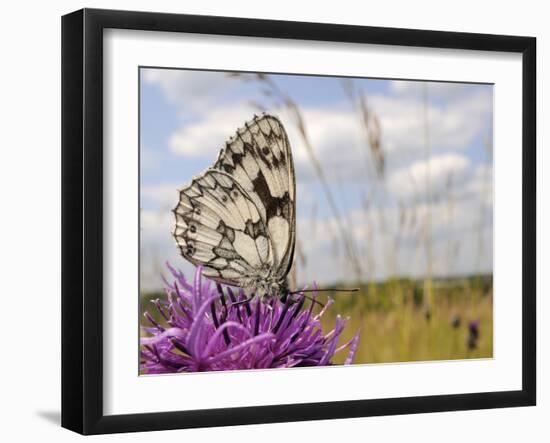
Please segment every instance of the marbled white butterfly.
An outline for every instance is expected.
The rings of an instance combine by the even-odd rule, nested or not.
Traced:
[[[290,143],[286,132],[281,122],[277,117],[265,113],[255,117],[236,132],[226,143],[213,166],[192,180],[190,184],[179,191],[179,202],[173,211],[176,219],[173,234],[183,257],[194,264],[203,266],[203,274],[217,282],[244,288],[248,294],[263,297],[288,293],[286,277],[292,265],[295,246],[295,175]]]

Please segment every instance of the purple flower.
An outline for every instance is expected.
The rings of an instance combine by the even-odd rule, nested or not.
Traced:
[[[469,322],[468,329],[469,332],[468,335],[467,343],[469,350],[473,350],[477,348],[479,338],[480,334],[479,327],[479,320],[473,320]]]
[[[166,288],[167,300],[153,300],[155,307],[163,321],[159,323],[146,311],[144,315],[150,326],[142,326],[140,369],[145,374],[175,373],[180,372],[212,371],[330,365],[333,355],[347,347],[348,354],[344,364],[351,364],[358,345],[359,333],[339,348],[337,344],[347,320],[337,316],[334,329],[324,335],[321,324],[321,318],[333,302],[329,300],[318,315],[313,313],[314,300],[308,300],[300,293],[283,301],[277,297],[268,302],[262,301],[258,298],[248,302],[242,290],[236,293],[229,287],[224,287],[202,278],[201,267],[197,268],[193,284],[187,281],[182,273],[168,265],[174,279]]]

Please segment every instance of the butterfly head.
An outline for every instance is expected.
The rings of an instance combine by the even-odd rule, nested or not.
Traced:
[[[251,279],[247,289],[249,294],[264,299],[270,299],[274,297],[279,297],[287,292],[286,283],[275,276],[269,275],[259,276]]]

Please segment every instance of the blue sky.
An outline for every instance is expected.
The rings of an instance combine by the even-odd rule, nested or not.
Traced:
[[[262,108],[279,115],[285,125],[292,145],[297,177],[297,237],[302,259],[297,265],[298,280],[303,283],[313,280],[323,283],[356,279],[345,252],[342,236],[348,236],[354,244],[357,259],[361,264],[363,278],[381,279],[393,275],[423,276],[427,268],[427,244],[431,244],[434,274],[453,275],[492,271],[492,138],[493,88],[489,85],[430,83],[376,79],[353,79],[345,84],[353,86],[353,102],[340,78],[285,75],[269,75],[269,83],[260,81],[253,75],[230,76],[226,73],[164,69],[142,68],[140,86],[141,235],[142,287],[152,290],[161,284],[160,275],[167,260],[189,273],[193,269],[178,253],[170,234],[172,221],[170,210],[177,202],[177,190],[213,163],[225,140]],[[339,222],[329,206],[319,177],[312,165],[311,155],[289,109],[280,101],[280,92],[296,104],[304,120],[313,154],[319,162],[340,214]],[[367,137],[376,133],[375,119],[380,129],[380,144],[385,166],[383,178],[377,178],[373,168],[375,154]],[[369,110],[369,123],[364,127],[356,104],[361,96]],[[340,233],[338,226],[343,226],[346,233]]]

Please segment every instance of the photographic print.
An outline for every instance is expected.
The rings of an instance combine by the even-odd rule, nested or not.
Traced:
[[[82,9],[62,17],[62,426],[83,435],[526,406],[536,405],[536,38],[530,37],[146,12]]]
[[[493,85],[397,79],[334,77],[310,75],[192,70],[158,67],[139,68],[140,244],[140,375],[175,373],[490,358],[493,354]]]

